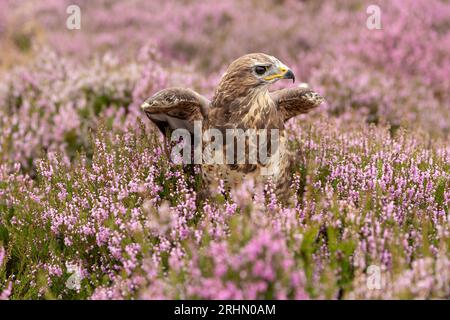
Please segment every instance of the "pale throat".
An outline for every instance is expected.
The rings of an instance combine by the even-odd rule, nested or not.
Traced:
[[[275,104],[270,96],[269,92],[266,86],[261,88],[257,88],[250,93],[246,98],[241,108],[245,112],[242,121],[249,124],[251,126],[256,123],[264,123],[271,113],[276,112],[276,108]]]
[[[263,128],[269,119],[270,116],[277,112],[275,104],[270,96],[267,85],[247,88],[240,87],[241,90],[236,90],[240,85],[231,85],[227,82],[227,86],[224,86],[218,95],[214,97],[212,104],[213,108],[222,108],[232,110],[231,114],[233,118],[227,119],[235,123],[239,122],[248,128]]]

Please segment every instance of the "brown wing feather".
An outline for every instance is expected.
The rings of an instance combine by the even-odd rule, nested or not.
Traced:
[[[181,88],[169,88],[160,91],[145,101],[141,107],[152,122],[156,124],[163,134],[167,134],[166,133],[179,128],[183,128],[193,132],[193,122],[197,120],[202,120],[206,118],[208,113],[210,101],[193,90]]]
[[[291,88],[275,91],[271,93],[271,98],[273,99],[283,116],[284,122],[295,116],[306,113],[320,105],[324,100],[318,93],[310,89],[298,87],[296,88]]]

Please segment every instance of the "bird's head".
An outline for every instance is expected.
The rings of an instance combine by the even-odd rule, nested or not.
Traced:
[[[262,53],[251,53],[243,56],[235,60],[228,68],[222,79],[222,82],[233,82],[238,81],[240,85],[249,88],[264,87],[281,79],[290,79],[295,81],[295,77],[293,72],[288,67],[275,57]]]

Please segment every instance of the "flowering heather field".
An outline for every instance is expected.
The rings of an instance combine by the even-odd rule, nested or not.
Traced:
[[[185,0],[145,1],[73,0],[26,1],[0,0],[0,299],[450,299],[450,2],[443,0],[317,1],[269,0],[195,1]],[[327,99],[325,103],[310,113],[288,121],[289,142],[297,161],[292,169],[294,194],[292,205],[284,206],[277,200],[273,185],[254,185],[249,181],[226,196],[199,201],[197,195],[201,190],[201,177],[171,162],[161,136],[146,118],[138,106],[156,91],[171,86],[189,87],[210,98],[226,66],[237,57],[250,52],[264,52],[275,56],[294,69],[298,81],[307,83]],[[373,3],[380,7],[382,30],[368,30],[366,8]],[[81,29],[68,30],[66,8],[73,3],[81,8]],[[276,87],[293,85],[279,82]]]

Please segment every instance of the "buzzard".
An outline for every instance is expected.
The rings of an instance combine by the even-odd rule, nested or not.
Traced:
[[[268,92],[269,85],[281,79],[291,79],[294,83],[295,77],[292,71],[275,57],[261,53],[251,53],[243,56],[232,62],[222,77],[211,101],[192,90],[183,88],[169,88],[158,92],[143,103],[141,107],[152,122],[168,137],[177,129],[183,129],[192,135],[196,133],[195,124],[200,123],[202,131],[214,132],[214,139],[207,134],[192,138],[198,142],[207,142],[207,146],[201,145],[202,157],[202,179],[208,194],[218,189],[220,181],[224,182],[226,188],[230,189],[238,186],[246,179],[254,179],[258,182],[263,182],[270,178],[276,187],[276,193],[282,200],[286,200],[289,194],[292,161],[294,157],[288,152],[285,128],[286,121],[299,114],[306,113],[321,104],[323,99],[319,94],[305,87],[297,87]],[[255,146],[258,157],[262,149],[277,157],[268,157],[263,161],[250,161],[250,146]],[[227,130],[232,132],[257,133],[256,140],[249,139],[251,135],[244,135],[244,149],[237,150],[239,135],[226,135]],[[225,156],[226,162],[211,162],[211,158],[215,158],[217,154]],[[223,146],[222,150],[207,147],[212,145],[213,140]],[[217,131],[230,139],[217,139]],[[272,132],[277,133],[276,140],[272,140]]]

